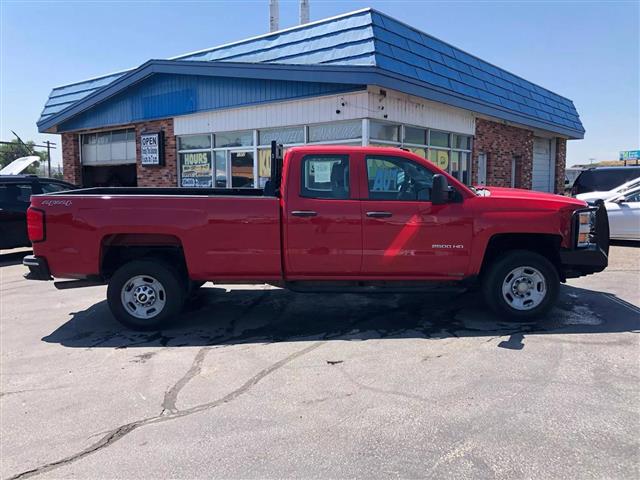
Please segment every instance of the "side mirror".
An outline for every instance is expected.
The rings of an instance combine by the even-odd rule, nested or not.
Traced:
[[[440,174],[435,174],[433,177],[433,182],[431,198],[432,204],[437,205],[444,204],[448,202],[449,198],[449,188],[448,183],[446,177]]]

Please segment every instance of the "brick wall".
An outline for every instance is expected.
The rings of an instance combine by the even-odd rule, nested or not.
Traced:
[[[173,122],[172,118],[163,120],[140,123],[133,125],[136,132],[136,164],[137,186],[173,187],[177,186],[176,140],[174,135]],[[79,142],[80,134],[76,133],[62,133],[63,176],[65,180],[78,185],[82,185],[82,167],[80,161],[80,146]],[[162,130],[164,133],[164,152],[165,166],[142,166],[140,162],[141,157],[140,144],[140,135],[144,132],[156,132]],[[83,134],[92,132],[86,130]],[[115,129],[124,127],[113,127]]]
[[[555,169],[555,193],[564,194],[565,167],[566,169],[566,148],[567,140],[563,138],[556,138],[556,146]]]
[[[487,185],[492,186],[511,187],[512,157],[518,157],[515,174],[515,182],[517,187],[530,189],[532,181],[533,146],[533,131],[506,125],[484,119],[476,118],[476,133],[474,139],[472,155],[472,183],[477,183],[478,161],[478,154],[484,152],[487,156]]]
[[[80,154],[79,135],[72,133],[63,133],[61,141],[62,146],[63,174],[64,180],[75,185],[82,185],[82,168],[80,162]]]
[[[136,136],[136,153],[137,185],[143,187],[176,187],[178,184],[177,174],[176,141],[174,134],[173,119],[166,119],[135,124]],[[156,132],[159,131],[164,131],[164,166],[142,166],[140,162],[141,156],[140,134],[147,132]]]

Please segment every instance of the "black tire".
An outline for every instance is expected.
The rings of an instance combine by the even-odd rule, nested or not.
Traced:
[[[482,290],[486,304],[495,312],[505,318],[513,320],[528,320],[545,314],[552,308],[558,298],[560,283],[558,273],[553,264],[546,258],[534,252],[523,250],[514,250],[495,260],[487,269],[482,279]],[[524,268],[522,275],[510,275],[519,268]],[[518,288],[520,283],[526,284],[522,287],[528,291],[520,292]],[[503,286],[507,292],[503,294]]]
[[[164,326],[181,311],[186,295],[187,286],[186,282],[180,274],[169,265],[156,259],[142,259],[129,262],[118,269],[110,279],[107,292],[107,300],[111,311],[117,320],[124,325],[135,330],[156,330]],[[137,300],[144,299],[148,300],[154,298],[153,303],[142,304]],[[141,318],[133,313],[134,311],[141,315],[150,315],[146,318]],[[150,288],[153,292],[144,297],[144,295]],[[124,288],[128,284],[130,289],[125,293]],[[134,302],[131,296],[136,297]],[[125,301],[129,296],[129,302]]]
[[[190,296],[194,295],[206,282],[204,281],[189,281],[188,294],[186,295]]]

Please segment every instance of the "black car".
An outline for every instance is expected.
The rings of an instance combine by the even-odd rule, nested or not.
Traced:
[[[69,183],[55,179],[43,178],[32,175],[0,175],[0,249],[7,249],[27,246],[31,245],[27,235],[26,212],[30,204],[30,198],[32,194],[50,193],[79,188]]]
[[[619,167],[598,167],[585,170],[577,177],[572,187],[571,192],[572,196],[583,193],[598,191],[609,191],[635,178],[640,177],[640,166],[621,166]]]

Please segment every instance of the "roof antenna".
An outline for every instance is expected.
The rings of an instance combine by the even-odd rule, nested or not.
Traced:
[[[270,32],[278,31],[279,27],[279,5],[278,0],[270,0],[269,5],[270,16],[269,20],[269,24]]]
[[[301,25],[304,24],[309,23],[310,19],[309,12],[309,1],[307,0],[300,0],[299,7],[299,22]]]

